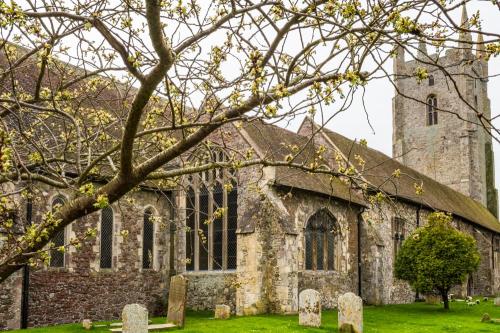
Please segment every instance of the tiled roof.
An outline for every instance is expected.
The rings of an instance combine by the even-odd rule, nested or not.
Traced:
[[[377,150],[364,146],[339,134],[325,128],[323,132],[341,152],[355,165],[354,155],[360,155],[366,163],[363,174],[366,180],[390,195],[397,197],[441,211],[449,212],[493,231],[500,232],[500,222],[485,206],[469,197],[410,168]],[[417,196],[414,183],[423,184],[423,193]],[[391,177],[393,173],[398,168],[402,175],[397,178]]]
[[[306,165],[313,160],[318,146],[305,137],[277,126],[266,124],[261,121],[253,121],[248,123],[243,127],[253,143],[259,151],[265,155],[267,159],[275,161],[284,161],[287,155],[291,152],[290,147],[294,145],[302,149],[300,153],[293,162]],[[338,178],[333,178],[326,174],[310,173],[303,170],[291,167],[280,166],[275,168],[275,175],[274,184],[320,193],[354,203],[361,205],[367,205],[362,197],[349,186],[340,181]]]

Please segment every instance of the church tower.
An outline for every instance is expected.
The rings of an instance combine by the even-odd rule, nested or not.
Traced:
[[[458,47],[446,51],[445,55],[428,54],[425,43],[420,41],[415,59],[406,61],[403,48],[399,47],[394,63],[394,77],[396,84],[396,94],[393,100],[393,157],[404,164],[478,201],[488,208],[494,215],[498,217],[497,194],[494,183],[494,162],[490,130],[483,118],[491,119],[490,101],[487,94],[488,74],[488,64],[484,57],[484,50],[482,36],[478,36],[478,42],[475,53],[472,48],[472,37],[470,33],[460,33]],[[424,68],[429,73],[428,78],[420,82],[415,79],[415,72]],[[467,11],[464,5],[462,15],[462,27],[468,27]],[[446,73],[439,68],[445,68]]]

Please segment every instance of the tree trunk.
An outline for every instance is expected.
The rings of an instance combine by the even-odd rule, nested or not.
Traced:
[[[441,291],[442,300],[444,304],[444,308],[445,310],[449,310],[449,306],[448,291],[446,290],[442,290],[444,291]]]

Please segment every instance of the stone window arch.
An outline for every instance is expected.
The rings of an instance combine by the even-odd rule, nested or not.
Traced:
[[[437,103],[437,96],[432,94],[427,97],[426,104],[427,125],[430,126],[438,124],[438,117],[437,108],[438,104]]]
[[[154,211],[152,207],[148,207],[144,209],[143,216],[142,255],[142,269],[152,269],[154,262],[154,223]]]
[[[101,210],[100,243],[100,268],[107,269],[112,268],[113,248],[114,224],[114,214],[112,208],[108,206]]]
[[[236,233],[237,227],[238,189],[235,171],[222,168],[215,168],[188,177],[186,187],[186,242],[185,246],[186,260],[186,271],[193,271],[220,270],[236,269],[237,263],[237,237]],[[202,160],[203,164],[209,161],[219,163],[227,161],[227,157],[222,150],[215,149],[204,153]]]
[[[312,215],[308,221],[305,230],[305,270],[338,270],[340,266],[340,234],[336,218],[326,209],[321,209]]]
[[[65,267],[65,252],[59,251],[58,248],[66,244],[66,238],[65,227],[57,232],[54,236],[51,241],[53,244],[53,248],[50,252],[50,261],[49,263],[50,267],[56,267],[60,268]],[[61,195],[57,195],[52,199],[51,206],[52,211],[54,211],[65,204],[66,199]]]

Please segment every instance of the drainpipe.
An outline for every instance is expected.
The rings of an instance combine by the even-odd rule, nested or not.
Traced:
[[[29,294],[30,276],[30,272],[29,267],[26,263],[23,267],[22,295],[21,298],[21,329],[25,329],[28,327],[29,307]],[[32,199],[28,197],[26,205],[26,216],[27,226],[30,226],[32,223],[32,212],[33,208],[32,203]]]
[[[363,211],[364,213],[364,208],[361,208],[361,209],[357,216],[357,253],[358,275],[358,297],[362,297],[362,273],[361,246],[361,225],[363,220],[362,215]]]
[[[420,225],[420,212],[421,208],[422,207],[418,206],[416,212],[416,226],[419,227]]]
[[[421,206],[418,206],[416,210],[416,223],[417,229],[420,225],[420,214]],[[417,301],[420,297],[418,289],[417,288],[415,296],[415,300]]]
[[[169,239],[169,254],[170,252],[169,259],[169,278],[174,275],[176,275],[175,264],[175,240],[176,226],[175,211],[174,202],[175,196],[173,191],[170,191],[169,199],[170,203],[170,213],[169,234],[170,232]]]
[[[496,269],[495,264],[495,249],[494,245],[495,239],[495,233],[493,232],[492,231],[491,238],[491,281],[492,290],[491,288],[491,294],[494,295],[494,290],[495,270]]]

